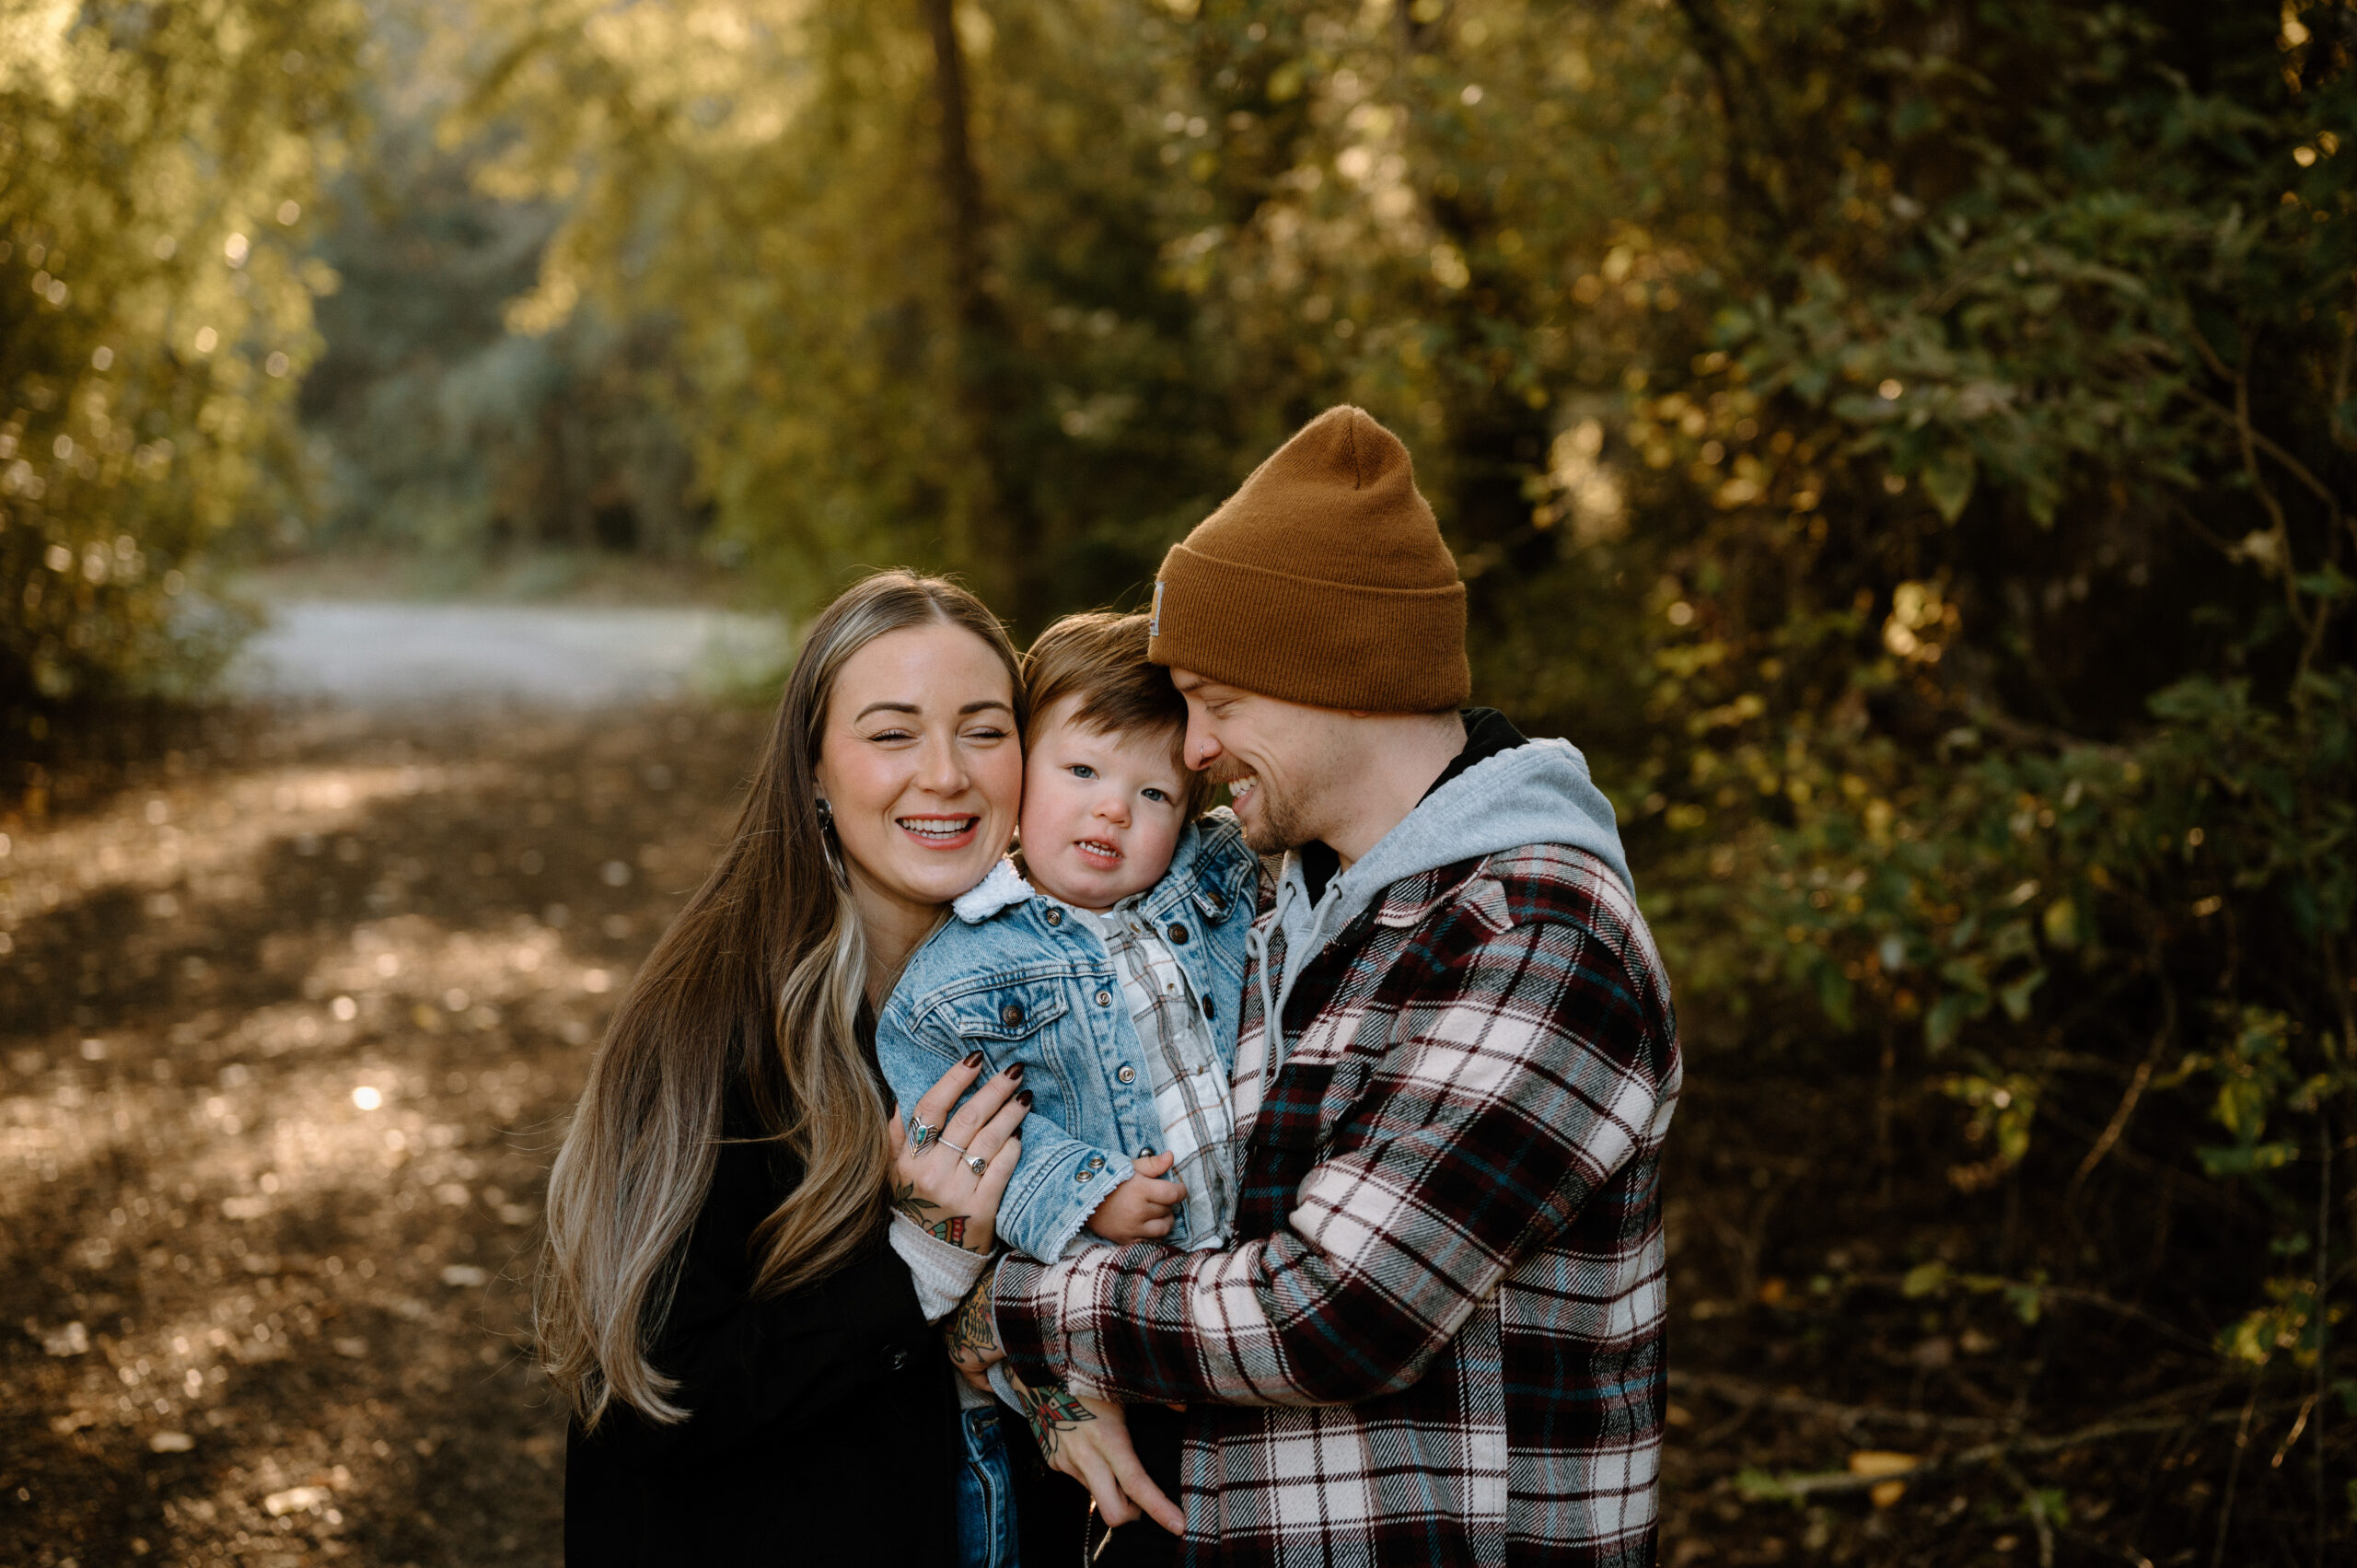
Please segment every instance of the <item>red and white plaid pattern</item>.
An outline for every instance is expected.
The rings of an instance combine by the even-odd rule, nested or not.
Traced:
[[[1666,1296],[1657,1172],[1682,1074],[1668,983],[1634,901],[1600,863],[1579,851],[1542,844],[1404,877],[1301,972],[1285,1007],[1291,1051],[1248,1105],[1244,1082],[1267,1057],[1257,981],[1248,976],[1238,1048],[1239,1241],[1226,1251],[1185,1253],[1147,1242],[1048,1264],[1010,1258],[996,1275],[997,1329],[1018,1372],[1034,1384],[1062,1376],[1086,1392],[1190,1405],[1183,1487],[1190,1564],[1653,1564],[1665,1390]]]

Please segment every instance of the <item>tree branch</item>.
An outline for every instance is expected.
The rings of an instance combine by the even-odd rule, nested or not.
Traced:
[[[2247,1411],[2218,1411],[2192,1418],[2166,1417],[2099,1423],[2071,1433],[2043,1437],[2032,1436],[1985,1443],[1947,1455],[1928,1457],[1909,1469],[1894,1473],[1855,1474],[1846,1471],[1771,1476],[1755,1474],[1732,1481],[1751,1495],[1764,1500],[1805,1498],[1815,1495],[1865,1491],[1887,1480],[1910,1481],[1935,1473],[1987,1465],[2019,1457],[2034,1457],[2062,1452],[2125,1437],[2178,1431],[2189,1424],[2220,1424],[2247,1419]]]

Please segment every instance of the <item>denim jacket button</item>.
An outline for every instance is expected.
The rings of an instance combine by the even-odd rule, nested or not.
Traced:
[[[1085,1167],[1076,1171],[1074,1179],[1076,1182],[1086,1182],[1093,1179],[1094,1171]]]
[[[1134,1082],[1137,1074],[1134,1066],[1124,1064],[1118,1071],[1116,1074],[1117,1080],[1125,1086]]]
[[[1061,910],[1051,908],[1044,912],[1043,917],[1048,924],[1051,926],[1061,926],[1062,916]]]
[[[1206,1019],[1215,1019],[1216,1016],[1215,1003],[1211,996],[1206,996],[1202,999],[1202,1011]]]
[[[1190,934],[1187,927],[1182,923],[1173,923],[1167,929],[1167,935],[1173,944],[1183,946],[1190,940]]]
[[[1111,993],[1107,990],[1101,989],[1096,993],[1095,1001],[1100,1006],[1110,1006],[1112,1000]]]
[[[1003,1025],[1010,1028],[1017,1027],[1024,1021],[1025,1011],[1021,1005],[1010,1002],[1003,1006],[1000,1012],[1000,1018]]]

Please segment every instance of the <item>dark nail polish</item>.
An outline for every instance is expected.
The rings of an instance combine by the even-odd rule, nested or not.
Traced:
[[[1035,1096],[1033,1092],[1027,1089],[1020,1092],[1014,1098],[1028,1109],[1035,1103]]]
[[[985,1053],[980,1050],[976,1050],[964,1059],[962,1065],[969,1067],[977,1067],[982,1064],[985,1059]]]
[[[1005,1074],[1010,1081],[1019,1082],[1022,1078],[1026,1069],[1024,1063],[1018,1062],[1005,1070]]]

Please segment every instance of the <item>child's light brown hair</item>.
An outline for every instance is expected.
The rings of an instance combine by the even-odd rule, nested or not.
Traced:
[[[1164,668],[1148,660],[1149,616],[1096,611],[1062,617],[1039,634],[1022,659],[1022,674],[1029,708],[1024,738],[1028,751],[1051,709],[1067,698],[1077,697],[1072,721],[1106,736],[1143,731],[1167,731],[1182,788],[1180,803],[1184,820],[1193,821],[1207,808],[1214,787],[1205,773],[1187,768],[1183,753],[1187,716],[1185,704]]]

